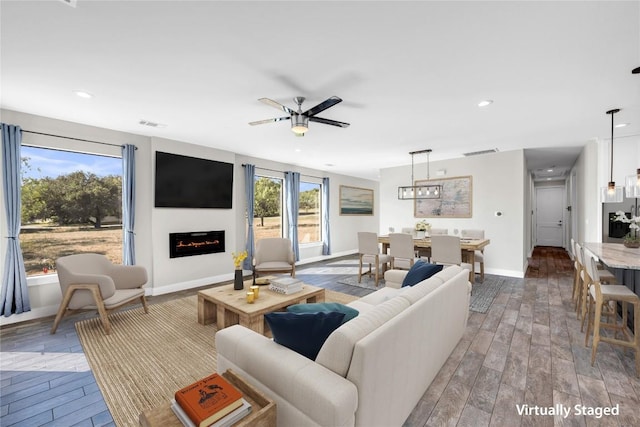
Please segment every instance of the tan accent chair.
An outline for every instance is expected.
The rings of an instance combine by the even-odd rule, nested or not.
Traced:
[[[410,270],[414,263],[416,256],[412,234],[402,233],[389,233],[389,254],[391,257],[391,269],[399,269]]]
[[[585,254],[584,259],[590,284],[588,291],[588,299],[586,316],[587,322],[587,329],[585,339],[585,347],[588,345],[590,335],[593,331],[593,337],[591,361],[592,367],[594,363],[598,346],[601,341],[631,349],[635,351],[635,363],[636,375],[640,377],[640,297],[624,285],[601,285],[595,257]],[[620,302],[622,306],[622,314],[621,323],[617,323],[617,316],[614,310],[612,316],[607,316],[607,320],[613,317],[612,321],[603,322],[602,317],[607,315],[606,310],[610,308],[610,302]],[[628,304],[632,304],[634,308],[634,332],[632,333],[627,329]],[[602,327],[615,330],[615,336],[601,336],[600,331]],[[622,333],[626,339],[617,339],[618,332]]]
[[[462,229],[461,232],[461,237],[463,238],[477,240],[481,240],[485,238],[485,234],[484,230],[480,229]],[[474,256],[475,262],[479,264],[480,276],[480,281],[483,282],[484,280],[484,249],[474,251]]]
[[[391,256],[387,254],[382,254],[380,251],[377,233],[373,232],[358,232],[359,264],[358,283],[361,282],[363,264],[369,264],[368,274],[370,278],[372,274],[372,264],[375,265],[375,286],[378,286],[380,275],[380,268],[382,265],[382,275],[385,272],[391,260]]]
[[[112,264],[104,255],[90,253],[70,255],[56,259],[57,273],[62,293],[62,300],[51,330],[51,334],[55,334],[60,321],[67,311],[72,312],[80,310],[97,309],[106,335],[110,334],[111,328],[108,316],[110,312],[122,306],[130,303],[141,302],[145,313],[149,313],[142,287],[148,282],[147,273],[145,267]]]
[[[257,277],[261,273],[269,274],[278,273],[290,273],[291,277],[295,277],[295,260],[291,240],[287,238],[264,238],[257,241],[253,261],[254,271]]]
[[[458,265],[465,269],[469,270],[469,280],[472,284],[474,281],[472,264],[462,262],[462,250],[459,237],[450,235],[431,235],[431,259],[433,263],[447,265]]]

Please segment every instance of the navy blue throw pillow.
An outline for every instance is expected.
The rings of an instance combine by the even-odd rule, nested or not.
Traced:
[[[345,314],[336,312],[299,313],[281,312],[265,313],[265,318],[272,332],[275,342],[289,348],[314,361],[323,344],[330,334],[341,325]]]
[[[287,312],[298,313],[306,313],[329,312],[338,312],[345,314],[342,324],[356,317],[359,313],[357,310],[342,304],[334,302],[323,302],[321,303],[308,303],[291,305],[287,307]]]
[[[430,277],[439,272],[443,269],[443,265],[432,264],[425,262],[422,260],[417,260],[414,264],[409,271],[403,280],[402,287],[408,286],[412,286]]]

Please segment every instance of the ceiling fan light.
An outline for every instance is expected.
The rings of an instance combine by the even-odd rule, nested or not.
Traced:
[[[291,119],[291,131],[299,135],[303,134],[308,131],[308,117],[302,115],[296,114],[292,114]]]
[[[308,131],[308,128],[305,126],[292,126],[291,131],[297,134],[303,134]]]

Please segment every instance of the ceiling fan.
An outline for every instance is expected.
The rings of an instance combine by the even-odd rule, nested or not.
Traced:
[[[338,96],[333,96],[304,112],[302,111],[301,106],[306,97],[298,96],[293,99],[298,107],[297,111],[290,108],[268,98],[260,98],[259,101],[284,111],[289,114],[289,116],[250,122],[251,126],[262,124],[281,121],[287,119],[291,119],[291,130],[298,136],[303,136],[308,129],[308,122],[311,121],[335,126],[345,128],[351,124],[328,119],[320,118],[315,115],[343,101]]]

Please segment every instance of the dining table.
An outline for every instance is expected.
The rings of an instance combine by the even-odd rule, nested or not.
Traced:
[[[461,238],[460,241],[463,260],[468,263],[471,264],[473,277],[475,277],[475,252],[483,250],[486,246],[490,244],[490,239],[475,239]],[[415,249],[417,250],[431,248],[431,240],[429,237],[419,238],[414,237],[413,240]],[[382,244],[382,253],[387,253],[390,246],[389,235],[382,235],[378,237],[378,241]]]

